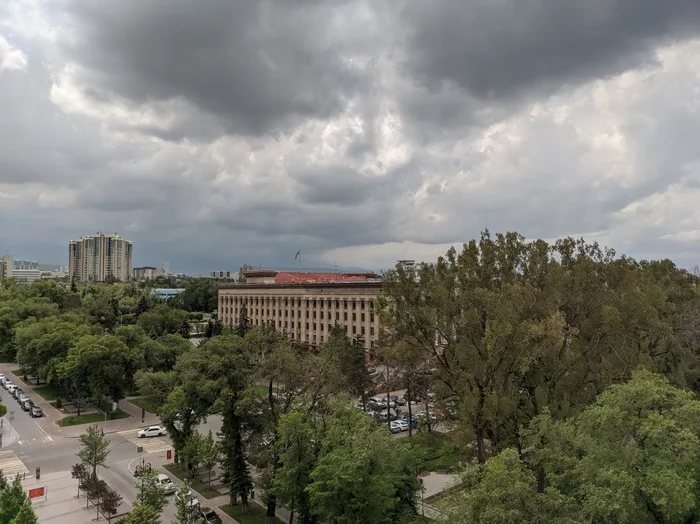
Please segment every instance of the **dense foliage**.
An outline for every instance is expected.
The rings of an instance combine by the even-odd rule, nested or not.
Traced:
[[[698,505],[697,444],[700,433],[696,419],[700,346],[700,278],[668,261],[638,262],[579,240],[563,239],[550,245],[543,241],[527,242],[515,233],[492,236],[486,231],[479,240],[464,245],[461,252],[451,249],[434,264],[424,264],[416,269],[399,267],[385,275],[385,296],[379,302],[384,350],[410,380],[427,376],[436,394],[437,409],[455,426],[454,435],[465,451],[474,446],[480,467],[464,486],[468,495],[461,522],[692,522]]]

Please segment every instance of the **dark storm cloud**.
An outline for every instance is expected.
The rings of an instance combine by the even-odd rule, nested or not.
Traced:
[[[332,27],[333,17],[342,15],[342,2],[218,0],[153,0],[146,2],[102,0],[70,3],[75,38],[67,50],[70,57],[84,67],[85,78],[102,99],[107,92],[137,104],[183,99],[195,108],[186,122],[179,122],[175,129],[183,136],[192,136],[191,122],[197,120],[199,112],[217,116],[225,130],[232,134],[262,134],[274,129],[285,129],[304,119],[329,117],[343,110],[349,98],[362,89],[365,82],[363,68],[348,62],[342,40]]]
[[[659,45],[700,33],[700,2],[692,0],[435,0],[428,2],[409,1],[402,12],[409,36],[409,48],[405,54],[408,69],[430,88],[438,87],[443,82],[454,83],[480,98],[508,98],[525,89],[543,87],[549,89],[568,83],[574,84],[617,73],[654,62],[654,50]]]

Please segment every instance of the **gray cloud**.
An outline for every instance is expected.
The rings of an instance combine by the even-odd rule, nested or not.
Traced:
[[[541,88],[551,89],[566,84],[574,84],[655,63],[654,53],[657,46],[700,33],[700,3],[693,0],[660,1],[656,0],[574,0],[555,2],[540,0],[440,0],[431,2],[407,2],[402,13],[408,27],[409,50],[405,53],[407,66],[427,87],[437,88],[444,82],[453,82],[482,99],[511,97],[522,90]]]
[[[337,34],[333,21],[343,13],[342,2],[290,2],[286,0],[268,0],[252,2],[246,0],[220,1],[159,0],[146,2],[114,2],[104,0],[89,3],[75,2],[71,3],[72,25],[76,37],[66,48],[69,56],[86,68],[84,80],[99,89],[100,99],[111,95],[125,98],[137,105],[183,98],[196,109],[192,115],[175,125],[173,133],[190,137],[200,112],[214,116],[226,131],[233,134],[260,134],[276,129],[285,130],[304,119],[330,117],[343,110],[349,99],[364,88],[365,78],[363,66],[349,63],[342,34]]]

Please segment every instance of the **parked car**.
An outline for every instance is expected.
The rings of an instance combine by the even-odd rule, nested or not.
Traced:
[[[416,418],[412,418],[410,422],[410,426],[413,428],[416,428],[418,424]],[[404,423],[407,427],[409,424],[409,419],[407,418],[402,418],[404,419],[400,419],[399,423],[400,422]],[[408,428],[405,429],[408,430]]]
[[[7,389],[8,385],[9,385],[12,383],[10,379],[7,376],[6,378],[2,380],[2,384],[3,388]]]
[[[170,495],[175,493],[177,488],[172,481],[167,475],[163,474],[158,474],[156,480],[159,485],[163,487],[165,495]]]
[[[24,392],[21,388],[17,387],[18,388],[13,389],[12,394],[13,398],[18,399],[18,397],[19,395],[24,393]]]
[[[39,406],[33,405],[30,412],[31,417],[35,418],[39,418],[44,416],[42,409]]]
[[[200,512],[201,524],[222,524],[222,521],[218,514],[212,509],[208,507],[203,507],[205,508],[201,508]]]
[[[11,382],[7,386],[6,388],[9,393],[12,394],[14,390],[19,389],[17,388],[19,387]]]
[[[6,378],[4,374],[2,373],[0,373],[0,382],[3,382]]]
[[[400,423],[397,421],[391,421],[389,425],[389,429],[391,433],[398,433],[402,431]]]
[[[396,399],[396,401],[399,406],[403,406],[407,404],[407,399],[406,401],[405,397],[400,397]]]
[[[29,412],[34,405],[33,401],[31,399],[27,399],[20,403],[21,408],[25,411]]]
[[[167,434],[167,429],[163,426],[158,425],[156,426],[152,426],[139,430],[138,435],[139,438],[163,436]]]
[[[30,400],[30,399],[29,395],[23,392],[19,392],[21,393],[17,393],[16,398],[19,404],[22,405],[25,401]]]

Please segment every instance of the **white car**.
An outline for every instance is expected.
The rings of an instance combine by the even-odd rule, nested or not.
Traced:
[[[152,426],[139,430],[138,435],[139,438],[163,436],[167,434],[167,429],[163,426]]]
[[[12,394],[14,390],[18,389],[18,386],[14,384],[11,382],[9,382],[6,387],[7,391],[11,394]]]
[[[176,488],[171,479],[167,475],[163,474],[158,474],[157,479],[156,478],[158,484],[163,487],[164,493],[166,495],[170,495],[176,493]]]
[[[187,505],[191,510],[193,510],[199,507],[200,507],[200,502],[195,494],[191,489],[187,494],[186,496],[188,500]]]
[[[389,430],[393,433],[398,433],[402,431],[403,431],[399,422],[397,421],[391,421],[389,425]]]

